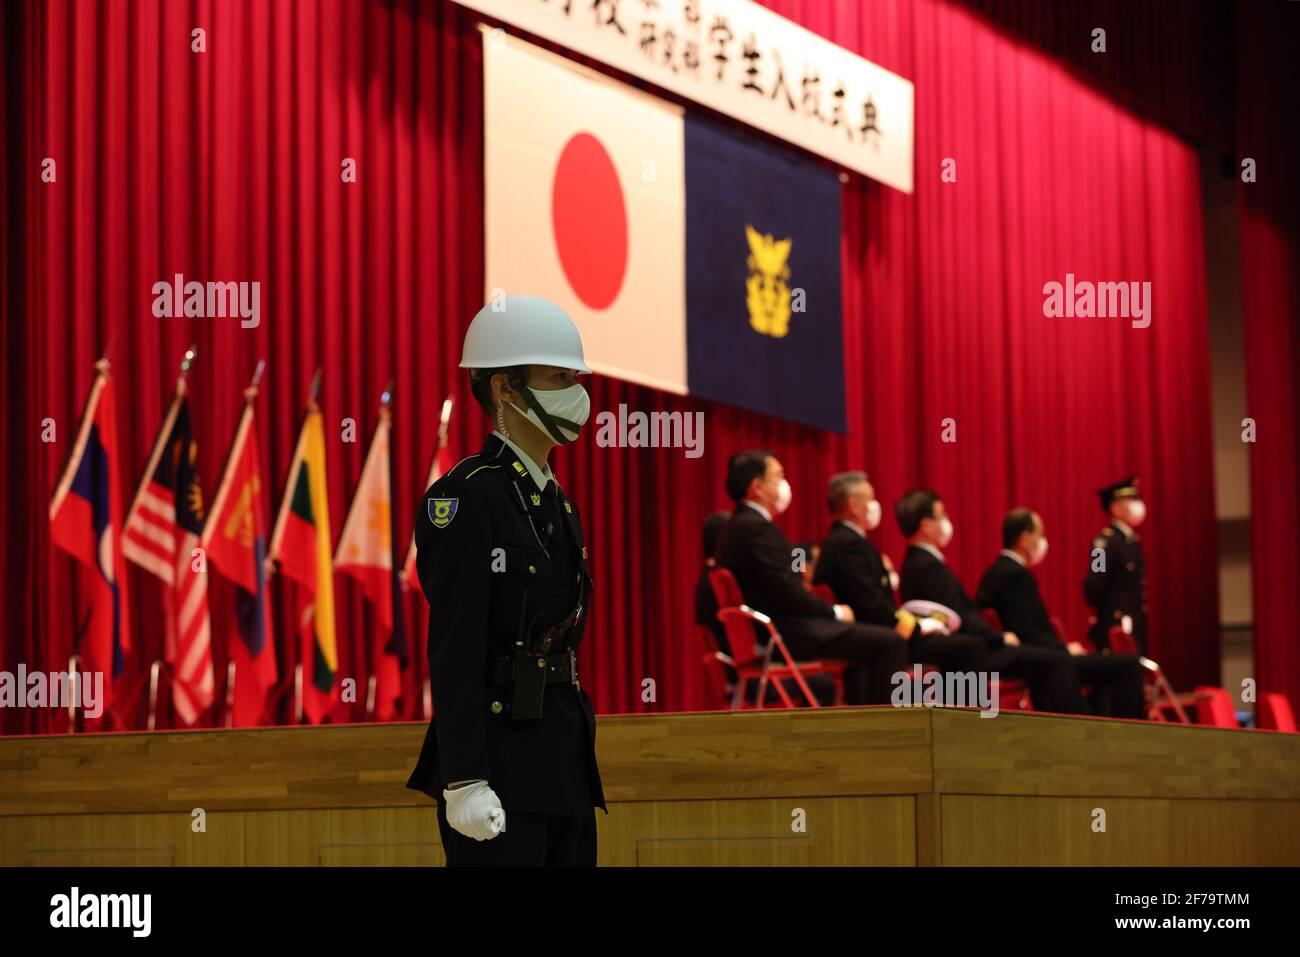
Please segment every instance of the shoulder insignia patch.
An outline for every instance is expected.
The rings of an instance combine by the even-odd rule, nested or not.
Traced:
[[[429,498],[428,503],[428,509],[429,519],[435,527],[441,529],[447,527],[453,519],[458,509],[458,498]]]
[[[566,512],[571,514],[573,510],[571,505],[569,501],[565,499],[564,505]]]
[[[540,506],[541,502],[541,498],[540,493],[533,492],[530,497],[533,505],[536,507]]]
[[[513,462],[513,466],[517,473],[521,475],[525,474],[526,470],[524,466],[517,460]]]

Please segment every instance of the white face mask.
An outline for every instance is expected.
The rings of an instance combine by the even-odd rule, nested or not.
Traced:
[[[789,506],[792,496],[791,488],[787,480],[783,478],[779,484],[777,498],[774,504],[774,510],[776,514],[782,514]]]
[[[563,444],[574,441],[578,436],[580,427],[586,423],[590,413],[590,397],[580,382],[566,388],[557,390],[529,390],[536,401],[551,418],[559,430],[559,435],[552,434],[534,408],[524,410],[511,401],[512,408],[537,427],[542,433]]]
[[[953,534],[953,525],[946,515],[939,522],[939,534],[938,547],[942,549],[946,548],[951,541]]]
[[[1124,519],[1129,526],[1135,529],[1143,524],[1147,513],[1145,503],[1142,499],[1131,499],[1126,510]]]
[[[1030,566],[1038,566],[1044,559],[1048,550],[1048,542],[1046,538],[1042,536],[1037,542],[1034,550],[1029,562]]]
[[[882,512],[881,506],[878,500],[874,499],[867,503],[865,521],[865,527],[868,532],[875,530],[879,525],[881,520]]]

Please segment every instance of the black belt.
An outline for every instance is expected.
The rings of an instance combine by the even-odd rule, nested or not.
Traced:
[[[537,660],[545,662],[546,674],[546,684],[568,683],[577,681],[576,654],[570,651],[544,656],[537,656]],[[514,659],[510,657],[501,657],[493,660],[489,673],[489,685],[507,686],[510,682]]]

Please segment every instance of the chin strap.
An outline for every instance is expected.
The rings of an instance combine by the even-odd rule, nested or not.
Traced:
[[[581,428],[577,423],[566,419],[551,416],[542,406],[530,388],[523,386],[518,389],[523,396],[528,407],[536,413],[546,429],[558,444],[568,444],[574,440],[565,436],[561,430],[562,427],[574,433],[575,439]]]

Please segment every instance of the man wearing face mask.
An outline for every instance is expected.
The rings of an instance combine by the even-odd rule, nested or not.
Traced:
[[[1117,625],[1133,635],[1139,654],[1147,654],[1147,603],[1145,589],[1145,561],[1140,538],[1136,531],[1146,519],[1146,506],[1138,490],[1138,476],[1130,476],[1098,491],[1103,509],[1112,520],[1093,541],[1084,586],[1085,601],[1095,611],[1095,618],[1089,630],[1089,636],[1095,647],[1104,651],[1110,647],[1109,632]]]
[[[827,603],[806,588],[793,546],[772,520],[787,509],[792,494],[781,463],[767,450],[750,450],[734,455],[729,462],[725,488],[737,507],[719,537],[716,562],[733,573],[748,606],[771,617],[792,655],[797,659],[840,659],[855,663],[845,674],[845,699],[850,704],[883,704],[889,702],[894,674],[907,669],[905,639],[891,627],[855,622],[853,610],[847,605]]]
[[[1021,507],[1009,510],[1002,527],[1003,550],[984,574],[977,592],[977,604],[995,610],[1004,628],[1016,634],[1024,645],[1069,657],[1081,685],[1090,687],[1087,699],[1092,713],[1104,716],[1143,719],[1143,669],[1137,656],[1092,654],[1079,642],[1060,643],[1039,590],[1036,577],[1029,569],[1041,563],[1048,552],[1042,519],[1032,510]]]
[[[953,526],[938,495],[928,490],[913,490],[896,503],[896,517],[909,545],[900,574],[900,594],[904,602],[919,598],[948,606],[960,619],[959,634],[975,635],[985,645],[973,664],[975,670],[998,673],[1001,677],[1026,680],[1036,709],[1064,714],[1088,714],[1075,671],[1067,656],[1024,645],[1017,634],[1010,631],[998,632],[989,625],[946,562],[943,552],[953,537]]]
[[[595,752],[595,713],[579,683],[576,653],[588,616],[591,582],[579,513],[559,486],[547,460],[551,448],[573,441],[589,415],[590,399],[575,377],[589,371],[573,320],[554,304],[535,296],[509,296],[481,308],[466,333],[461,367],[469,369],[473,396],[496,426],[478,453],[457,464],[428,489],[416,511],[417,568],[429,609],[428,652],[434,711],[418,761],[406,785],[438,801],[438,825],[448,865],[594,865],[597,858],[594,807],[605,807]]]
[[[908,640],[908,655],[911,663],[934,664],[944,670],[963,670],[969,668],[982,649],[981,641],[973,635],[950,635],[946,626],[934,618],[920,619],[897,607],[893,594],[895,574],[866,535],[878,527],[881,519],[881,507],[866,473],[856,471],[837,474],[831,478],[828,489],[828,506],[832,516],[832,524],[823,543],[815,578],[815,583],[828,585],[837,599],[849,605],[857,621],[892,628]]]

